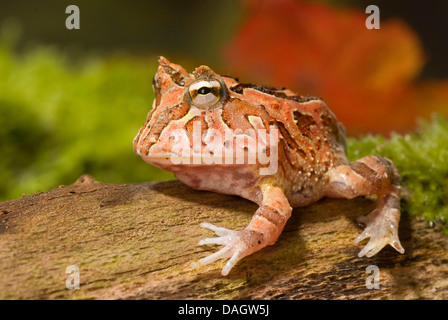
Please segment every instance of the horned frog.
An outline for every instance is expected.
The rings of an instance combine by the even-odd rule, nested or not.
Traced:
[[[298,95],[286,89],[278,89],[240,83],[233,77],[219,75],[206,66],[200,66],[191,75],[179,65],[171,63],[164,57],[159,57],[159,66],[153,81],[155,100],[146,120],[134,140],[134,151],[150,164],[174,173],[179,180],[194,189],[237,195],[257,203],[259,207],[248,226],[242,230],[235,231],[205,223],[200,226],[214,231],[218,237],[201,240],[198,245],[214,244],[223,246],[220,250],[196,262],[193,266],[205,265],[224,258],[229,258],[221,273],[226,276],[239,260],[276,242],[292,212],[292,207],[307,206],[324,197],[349,199],[364,195],[377,195],[377,209],[358,220],[365,226],[364,231],[355,239],[355,243],[371,238],[358,255],[372,257],[388,244],[399,252],[405,253],[398,237],[398,226],[400,217],[399,178],[397,170],[389,159],[377,156],[367,156],[354,162],[348,162],[345,151],[345,130],[323,100],[315,97]],[[271,171],[262,157],[277,155],[271,159],[276,164]],[[251,162],[247,160],[254,145],[260,157]],[[265,133],[264,138],[254,135],[255,130]],[[234,136],[226,135],[230,130]]]

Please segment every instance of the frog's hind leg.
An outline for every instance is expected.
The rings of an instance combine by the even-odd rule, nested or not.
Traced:
[[[376,209],[366,216],[359,218],[357,222],[365,226],[364,230],[355,240],[355,244],[367,238],[371,238],[367,244],[358,255],[360,257],[364,256],[371,257],[380,251],[384,246],[388,244],[395,248],[399,253],[405,253],[398,237],[398,226],[400,218],[399,177],[398,173],[392,162],[387,158],[376,156],[367,156],[355,162],[338,166],[333,169],[331,173],[329,187],[325,196],[336,198],[346,198],[351,199],[357,196],[376,194],[378,197]]]

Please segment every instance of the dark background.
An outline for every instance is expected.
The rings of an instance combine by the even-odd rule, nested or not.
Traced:
[[[219,64],[221,48],[235,32],[245,15],[244,2],[239,0],[214,1],[206,0],[185,1],[181,0],[159,0],[155,1],[133,0],[86,0],[82,1],[48,0],[31,1],[27,0],[4,1],[0,2],[0,21],[11,19],[19,21],[22,28],[21,48],[34,43],[50,43],[65,48],[75,56],[93,50],[106,53],[111,51],[148,52],[158,55],[166,55],[175,58],[181,57],[207,64]],[[338,0],[331,3],[354,6],[364,9],[372,3],[380,7],[381,21],[398,17],[406,21],[418,34],[423,43],[427,62],[420,77],[443,78],[448,75],[448,42],[445,38],[448,30],[448,1],[433,0],[419,1],[378,0],[374,1],[360,0]],[[75,32],[65,29],[65,8],[71,4],[75,4],[80,8],[81,18],[81,29]]]

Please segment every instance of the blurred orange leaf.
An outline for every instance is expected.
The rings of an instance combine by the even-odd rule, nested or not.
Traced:
[[[301,0],[248,0],[248,14],[233,40],[225,49],[224,56],[230,70],[235,74],[255,83],[289,87],[299,93],[322,97],[345,125],[350,133],[385,133],[392,131],[403,132],[414,128],[416,116],[425,116],[442,104],[448,105],[448,82],[417,83],[417,78],[424,64],[424,57],[421,44],[417,36],[406,24],[399,20],[381,21],[381,28],[377,30],[370,30],[365,27],[365,20],[369,15],[358,9],[346,8],[336,8],[324,3],[308,2]]]

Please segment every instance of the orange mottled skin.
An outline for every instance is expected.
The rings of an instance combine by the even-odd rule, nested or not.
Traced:
[[[202,240],[199,244],[216,244],[224,246],[219,251],[196,262],[194,266],[204,265],[223,258],[229,258],[222,271],[222,275],[227,275],[232,267],[242,258],[276,242],[292,212],[292,207],[306,206],[324,197],[345,198],[374,194],[378,195],[378,205],[374,211],[359,221],[367,227],[355,241],[371,238],[358,256],[372,256],[389,244],[403,254],[397,231],[400,215],[398,173],[391,161],[383,157],[369,156],[351,163],[345,157],[345,130],[324,102],[318,98],[298,95],[286,89],[267,88],[248,84],[240,84],[235,78],[218,75],[206,66],[201,66],[189,75],[182,67],[160,57],[158,70],[154,78],[154,89],[156,96],[152,109],[134,141],[134,150],[147,162],[162,169],[174,172],[178,179],[195,189],[238,195],[255,202],[259,207],[248,226],[243,230],[235,231],[205,223],[201,225],[214,231],[219,237]],[[207,163],[203,160],[180,163],[173,163],[173,147],[179,133],[184,133],[187,140],[183,142],[183,147],[204,156],[204,147],[209,141],[206,134],[215,130],[224,136],[226,130],[245,132],[249,129],[265,129],[268,137],[272,137],[274,128],[278,133],[278,147],[266,142],[263,147],[266,154],[278,151],[278,168],[274,173],[266,175],[260,174],[260,169],[267,166],[258,161],[254,163],[232,164]],[[199,150],[194,143],[194,123],[202,132]],[[242,149],[248,145],[237,144],[234,140],[229,146],[229,141],[221,141],[223,148]],[[193,160],[194,154],[187,160]],[[249,136],[248,144],[252,143]]]

